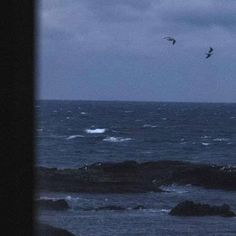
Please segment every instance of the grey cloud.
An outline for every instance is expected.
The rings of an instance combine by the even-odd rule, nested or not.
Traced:
[[[236,3],[231,0],[226,1],[218,0],[212,1],[214,0],[199,1],[196,3],[192,0],[189,1],[187,5],[184,1],[179,1],[179,4],[175,4],[168,8],[169,4],[167,0],[167,4],[163,6],[161,16],[161,18],[167,22],[177,25],[178,24],[183,24],[187,27],[203,28],[216,27],[221,27],[232,30],[235,30],[236,22]]]
[[[40,85],[40,96],[45,98],[104,99],[124,99],[163,100],[167,99],[176,100],[198,100],[204,95],[203,100],[222,100],[235,101],[235,89],[236,83],[234,79],[235,69],[234,62],[236,58],[234,51],[236,50],[235,39],[236,32],[234,28],[236,5],[230,0],[147,0],[43,0],[44,6],[40,11],[40,51],[39,55]],[[211,60],[205,61],[205,52],[210,44],[214,47],[215,53]],[[177,37],[177,43],[174,47],[162,38],[166,35]],[[221,89],[215,89],[216,82],[223,84]],[[223,95],[229,91],[228,97]]]
[[[142,13],[150,8],[151,4],[151,0],[142,0],[138,1],[134,0],[102,0],[98,1],[94,0],[86,0],[85,3],[92,12],[93,12],[96,19],[105,23],[116,22],[123,22],[136,21],[142,18]]]

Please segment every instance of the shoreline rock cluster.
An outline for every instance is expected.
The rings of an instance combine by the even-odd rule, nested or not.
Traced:
[[[135,161],[125,161],[120,163],[111,163],[107,162],[103,163],[97,163],[76,169],[63,169],[40,167],[36,167],[36,189],[40,191],[65,192],[105,193],[125,193],[158,192],[162,191],[160,187],[163,185],[176,184],[184,185],[189,184],[211,189],[236,190],[236,167],[226,168],[221,166],[202,164],[180,161],[160,161],[139,163]]]
[[[46,199],[39,199],[35,201],[35,203],[37,207],[37,208],[41,209],[50,210],[66,210],[70,209],[70,208],[67,202],[63,199],[56,200]]]
[[[192,201],[185,201],[180,203],[172,209],[169,213],[170,215],[177,216],[216,216],[231,217],[235,217],[236,215],[230,208],[229,205],[225,204],[224,204],[220,206],[210,206],[209,204],[205,204],[195,203]]]
[[[58,228],[47,224],[41,223],[36,223],[35,226],[35,236],[75,236],[75,235],[68,231],[64,229]]]

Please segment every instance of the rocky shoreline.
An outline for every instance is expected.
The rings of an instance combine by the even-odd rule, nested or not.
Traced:
[[[58,228],[47,224],[41,223],[36,223],[35,228],[35,236],[75,236],[75,235],[68,231],[64,229]]]
[[[60,211],[62,210],[66,210],[70,209],[70,208],[67,202],[63,199],[56,200],[46,199],[39,199],[35,201],[35,206],[36,204],[37,208],[41,209],[50,210],[56,210]]]
[[[165,161],[147,162],[139,163],[135,161],[125,161],[118,163],[97,163],[76,169],[63,169],[40,167],[36,167],[36,189],[40,191],[63,192],[105,193],[125,193],[158,192],[162,191],[160,187],[163,185],[176,184],[184,185],[189,184],[211,189],[218,189],[236,191],[236,168],[234,167],[219,166],[213,165],[199,164],[181,161]]]
[[[180,203],[171,210],[169,214],[175,216],[214,216],[231,217],[235,217],[236,215],[230,208],[230,206],[226,204],[224,204],[220,206],[212,206],[208,204],[194,203],[196,202],[190,201],[185,201]]]

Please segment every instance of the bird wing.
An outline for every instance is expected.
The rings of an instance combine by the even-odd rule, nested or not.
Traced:
[[[213,48],[211,47],[210,46],[209,53],[213,51]]]
[[[173,38],[173,44],[177,43],[176,42],[175,38],[174,40]]]
[[[173,41],[175,39],[171,37],[164,37],[164,39],[167,39],[169,41]]]

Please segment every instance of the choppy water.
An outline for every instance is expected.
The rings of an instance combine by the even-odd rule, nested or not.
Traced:
[[[37,125],[35,134],[36,138],[36,165],[65,168],[69,167],[73,168],[96,162],[109,161],[119,161],[130,160],[143,161],[167,159],[172,160],[186,160],[194,162],[229,165],[236,165],[236,104],[210,104],[176,103],[108,102],[61,101],[41,101],[36,104]],[[37,215],[42,220],[69,230],[77,235],[115,235],[236,235],[236,218],[227,219],[220,217],[174,217],[168,215],[168,210],[183,200],[195,200],[199,202],[221,205],[223,203],[229,204],[233,210],[236,210],[236,192],[227,192],[215,190],[208,190],[187,186],[169,186],[170,192],[123,195],[113,194],[109,195],[99,194],[41,193],[41,197],[48,197],[53,198],[64,197],[72,207],[72,211],[64,212],[42,211]],[[81,211],[79,207],[88,206],[96,207],[113,204],[128,207],[143,205],[148,209],[142,210],[129,210],[120,212],[112,211]]]

